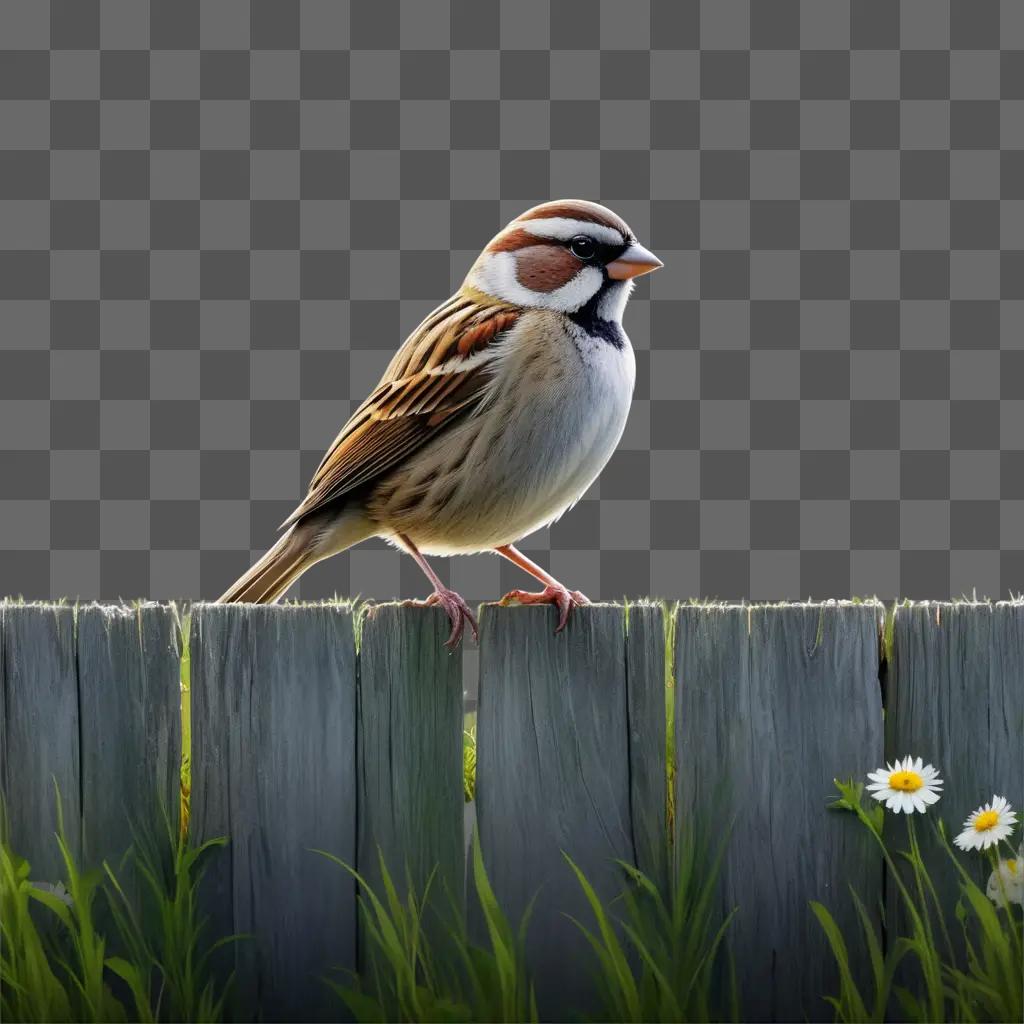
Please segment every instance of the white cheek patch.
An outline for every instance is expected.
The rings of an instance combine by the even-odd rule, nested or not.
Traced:
[[[600,319],[615,322],[620,322],[635,282],[631,280],[624,280],[608,287],[597,307],[597,314]]]
[[[515,222],[524,230],[536,236],[566,242],[578,235],[586,235],[602,242],[613,245],[624,245],[624,239],[620,231],[607,226],[586,221],[568,218],[552,217],[525,221]]]
[[[530,308],[539,308],[562,312],[575,312],[594,296],[601,287],[603,280],[601,271],[597,267],[585,266],[566,284],[550,292],[537,292],[523,286],[517,279],[515,256],[511,253],[502,252],[484,255],[470,273],[469,283],[480,290],[507,302]]]

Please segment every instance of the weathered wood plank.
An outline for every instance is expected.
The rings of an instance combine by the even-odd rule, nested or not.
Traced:
[[[626,670],[629,731],[630,779],[630,804],[635,863],[667,896],[669,877],[669,846],[666,823],[667,797],[666,752],[666,687],[665,610],[661,605],[637,604],[628,608],[626,639]]]
[[[589,975],[593,955],[569,914],[590,925],[593,917],[562,852],[571,855],[604,900],[614,898],[622,889],[622,873],[612,858],[636,863],[634,817],[640,820],[641,846],[647,841],[652,814],[632,804],[656,787],[648,773],[631,785],[631,738],[655,735],[658,726],[640,721],[642,711],[656,715],[650,685],[637,683],[632,720],[627,665],[639,672],[651,657],[627,658],[623,608],[599,604],[574,611],[563,634],[554,635],[555,614],[550,607],[483,608],[476,803],[484,859],[497,899],[515,927],[538,891],[529,930],[528,953],[542,1015],[554,1019],[596,1009],[594,987]],[[636,622],[638,637],[652,624],[641,615]],[[664,661],[656,665],[657,679],[664,679]],[[648,762],[638,756],[636,762],[647,770]]]
[[[752,1020],[832,1020],[833,1013],[821,997],[835,990],[835,973],[830,953],[807,902],[819,899],[831,909],[846,936],[860,933],[847,887],[852,885],[870,907],[882,887],[882,861],[854,817],[826,810],[837,777],[861,777],[880,763],[883,744],[878,662],[879,605],[830,604],[823,606],[681,606],[677,623],[676,701],[677,823],[681,830],[694,820],[709,828],[734,826],[722,874],[723,911],[738,907],[729,938],[737,967],[743,1017]],[[864,969],[854,950],[855,970]]]
[[[356,663],[352,611],[346,606],[326,604],[298,606],[199,605],[192,612],[191,662],[193,770],[191,828],[197,840],[229,835],[229,849],[213,861],[205,894],[214,932],[252,933],[255,938],[232,947],[240,1014],[271,1020],[336,1019],[339,1007],[318,978],[335,966],[355,968],[355,885],[347,872],[311,850],[319,847],[353,864],[356,850]]]
[[[166,847],[165,812],[174,836],[178,833],[181,739],[180,692],[180,636],[176,610],[170,605],[145,604],[140,606],[92,604],[78,608],[76,639],[80,693],[83,860],[89,867],[99,866],[105,858],[115,865],[133,842],[133,827]]]
[[[64,876],[63,862],[55,837],[57,818],[54,782],[59,788],[67,841],[76,858],[81,853],[79,722],[79,695],[75,660],[74,611],[72,606],[8,602],[2,605],[2,652],[0,656],[0,682],[3,710],[0,774],[13,849],[31,863],[33,880],[53,882]]]
[[[969,813],[997,794],[1007,797],[1019,812],[1024,802],[1024,601],[994,603],[924,602],[896,607],[886,715],[886,761],[913,754],[937,766],[944,783],[941,800],[928,815],[929,820],[937,815],[945,821],[951,837],[957,833]],[[960,930],[952,916],[958,893],[957,877],[951,863],[932,838],[931,821],[920,820],[916,829],[943,906],[950,908],[951,933],[959,939]],[[986,860],[978,855],[959,857],[984,889],[989,871]],[[897,901],[891,892],[888,909],[890,923],[898,927]],[[906,846],[906,828],[901,821],[891,837],[900,846]]]
[[[459,906],[463,895],[462,670],[461,651],[451,652],[444,645],[451,627],[442,609],[387,603],[370,608],[362,625],[360,645],[360,782],[358,867],[368,882],[380,894],[380,853],[399,891],[404,891],[408,876],[418,897],[422,895],[431,872],[438,869],[431,888],[431,905],[442,913],[450,911],[448,892]]]

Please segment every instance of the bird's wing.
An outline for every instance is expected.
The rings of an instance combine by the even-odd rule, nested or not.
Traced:
[[[323,458],[312,479],[307,496],[282,525],[287,526],[386,471],[428,441],[458,413],[470,410],[482,399],[491,380],[492,342],[514,325],[520,314],[516,307],[501,303],[480,293],[462,291],[428,315],[400,347],[377,387],[348,420]]]

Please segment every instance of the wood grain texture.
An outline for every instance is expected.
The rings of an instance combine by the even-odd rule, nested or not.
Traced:
[[[821,996],[836,990],[832,957],[807,902],[813,899],[827,904],[847,936],[859,933],[848,885],[870,904],[882,885],[882,860],[853,816],[825,810],[834,795],[834,777],[861,777],[879,763],[883,747],[878,640],[880,605],[682,606],[678,612],[676,678],[677,825],[727,829],[731,817],[735,821],[723,870],[723,911],[740,908],[730,931],[744,1020],[832,1020],[833,1013]]]
[[[569,853],[604,900],[621,892],[622,872],[612,858],[635,862],[634,801],[656,787],[648,775],[631,785],[631,737],[654,736],[657,727],[630,718],[624,614],[622,607],[597,605],[574,610],[564,633],[554,635],[555,614],[550,607],[484,607],[482,620],[476,807],[485,862],[498,902],[515,928],[532,899],[539,893],[529,927],[528,958],[535,977],[541,1014],[552,1020],[596,1009],[589,973],[593,955],[569,913],[591,928],[593,915],[561,851]],[[650,710],[649,690],[638,686],[633,711]],[[642,844],[649,836],[650,814],[638,812]],[[647,770],[650,763],[637,753],[636,762]],[[637,668],[646,661],[641,655],[632,661]],[[663,661],[656,672],[663,679]]]
[[[913,754],[935,765],[944,781],[942,797],[927,816],[943,818],[951,836],[959,832],[967,815],[997,794],[1006,797],[1018,812],[1024,805],[1024,601],[989,604],[923,602],[895,609],[892,658],[887,694],[886,761]],[[915,826],[943,905],[950,909],[950,932],[959,939],[960,930],[952,916],[959,890],[953,867],[932,837],[931,821],[919,820]],[[989,871],[985,859],[976,854],[959,857],[984,890]],[[901,848],[906,846],[906,824],[895,821],[891,837]],[[896,913],[897,902],[890,892],[889,919],[894,927],[903,923]]]
[[[7,603],[0,605],[2,648],[0,655],[0,688],[2,692],[0,774],[13,849],[31,863],[31,879],[53,883],[64,876],[63,862],[55,837],[57,822],[54,782],[59,787],[67,841],[76,858],[81,853],[79,713],[73,607],[62,605]]]
[[[698,818],[720,831],[735,819],[723,877],[722,910],[740,908],[731,935],[746,1020],[832,1019],[822,995],[836,991],[832,959],[807,901],[824,901],[848,938],[859,934],[848,886],[873,907],[883,886],[880,856],[852,816],[827,810],[836,776],[860,779],[886,761],[912,753],[937,765],[947,783],[937,810],[954,834],[968,813],[997,793],[1024,807],[1024,602],[996,604],[919,603],[898,608],[885,684],[885,726],[879,677],[879,605],[685,606],[678,610],[675,646],[676,821],[683,830]],[[230,835],[230,846],[214,856],[203,895],[210,936],[247,931],[255,938],[221,952],[237,976],[242,1019],[336,1019],[342,1008],[316,977],[357,963],[356,889],[349,875],[309,849],[328,849],[378,882],[377,844],[401,888],[407,867],[418,890],[437,865],[436,893],[463,893],[462,658],[444,649],[448,620],[440,610],[389,604],[370,610],[357,655],[351,610],[329,604],[296,606],[199,605],[194,609],[191,641],[193,748],[192,828],[196,839]],[[616,856],[663,882],[669,874],[665,835],[665,636],[660,607],[600,605],[574,611],[567,632],[555,636],[551,607],[483,609],[476,810],[488,872],[499,901],[514,925],[537,892],[528,950],[543,1015],[560,1019],[595,1008],[590,952],[567,912],[591,925],[591,913],[561,851],[571,854],[606,902],[622,887]],[[62,606],[0,602],[0,777],[15,849],[32,861],[32,879],[54,882],[60,876],[52,777],[61,788],[68,839],[85,861],[121,856],[131,839],[127,821],[162,795],[177,815],[179,635],[172,607]],[[925,843],[945,906],[955,905],[955,880],[941,856]],[[985,885],[982,857],[963,857]],[[897,845],[905,833],[902,820],[891,823]],[[856,971],[862,946],[851,942]]]
[[[398,604],[372,606],[362,626],[360,649],[360,746],[359,871],[380,894],[380,853],[400,893],[406,890],[407,871],[417,895],[421,897],[432,870],[438,869],[431,887],[431,905],[441,914],[450,909],[449,893],[459,907],[463,900],[462,652],[451,653],[444,645],[450,631],[449,619],[441,609]]]
[[[160,849],[166,848],[164,810],[174,835],[178,835],[181,741],[180,686],[180,635],[176,610],[170,605],[145,604],[140,606],[91,604],[77,609],[77,652],[80,694],[83,858],[88,867],[99,866],[105,858],[114,866],[133,843],[133,827],[160,840]]]
[[[356,777],[356,664],[352,613],[347,607],[327,604],[315,606],[198,605],[192,612],[191,661],[193,768],[191,829],[198,840],[228,835],[231,844],[212,861],[204,896],[213,934],[252,932],[254,938],[231,947],[241,1017],[260,1012],[266,1020],[335,1019],[339,1005],[317,978],[334,966],[355,968],[355,886],[349,874],[311,849],[325,849],[350,864],[355,861]]]
[[[630,805],[635,864],[659,886],[664,895],[668,895],[669,869],[669,848],[666,824],[667,790],[666,759],[666,691],[665,610],[661,605],[637,604],[629,607],[626,634],[626,671],[630,766]]]

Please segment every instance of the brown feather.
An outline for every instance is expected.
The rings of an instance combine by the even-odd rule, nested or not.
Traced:
[[[285,593],[294,581],[314,560],[310,546],[311,530],[300,526],[291,529],[279,538],[275,545],[222,595],[218,599],[218,603],[274,603]]]
[[[441,374],[434,372],[439,365],[480,351],[514,325],[520,313],[511,305],[461,292],[429,314],[398,351],[377,387],[343,427],[313,476],[307,496],[282,525],[295,522],[385,472],[429,440],[455,414],[465,410],[482,397],[491,375],[485,363]]]
[[[587,201],[570,199],[545,203],[532,208],[518,217],[518,222],[549,218],[568,218],[603,225],[620,231],[626,238],[630,238],[632,234],[624,221],[609,209]]]
[[[515,251],[528,246],[536,245],[539,237],[523,228],[517,228],[511,225],[510,228],[502,232],[488,244],[486,251],[493,253]]]
[[[457,350],[459,355],[466,356],[481,350],[492,341],[496,335],[510,328],[518,318],[519,314],[514,311],[508,310],[489,314],[483,317],[478,317],[476,322],[468,329],[462,332],[458,339]]]

